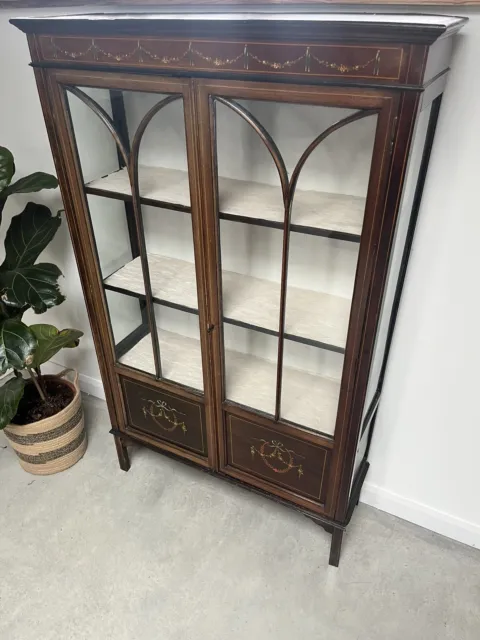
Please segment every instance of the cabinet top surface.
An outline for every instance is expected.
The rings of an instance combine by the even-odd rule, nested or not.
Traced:
[[[249,12],[235,13],[231,12],[219,13],[191,13],[184,12],[168,13],[164,12],[148,13],[135,12],[137,13],[99,13],[68,15],[29,17],[16,19],[15,22],[20,22],[33,20],[38,21],[76,21],[80,20],[97,21],[133,20],[137,21],[152,20],[225,21],[249,21],[253,20],[266,21],[290,21],[347,23],[367,23],[389,25],[403,24],[413,26],[420,26],[433,25],[448,28],[462,24],[468,19],[461,17],[442,15],[410,14],[343,13],[291,13]]]
[[[15,18],[10,21],[22,30],[28,33],[70,34],[91,33],[116,33],[129,34],[146,33],[154,35],[161,35],[165,32],[187,29],[207,34],[207,30],[222,32],[226,29],[244,31],[250,29],[268,33],[274,30],[278,33],[285,29],[308,35],[308,32],[327,39],[342,39],[358,35],[363,39],[367,36],[400,41],[405,38],[419,42],[431,43],[440,37],[451,35],[457,31],[467,22],[467,18],[452,16],[413,14],[341,13],[321,12],[317,13],[269,12],[254,11],[244,12],[160,12],[151,13],[98,13],[45,17]]]

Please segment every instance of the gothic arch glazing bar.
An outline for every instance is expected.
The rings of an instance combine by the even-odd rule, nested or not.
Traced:
[[[94,100],[83,91],[74,86],[66,86],[65,89],[75,96],[94,112],[97,116],[105,125],[111,134],[121,154],[126,166],[128,166],[128,153],[126,150],[116,129],[112,119],[104,109]]]
[[[289,181],[287,195],[285,199],[284,226],[283,238],[281,284],[280,293],[280,311],[279,318],[277,366],[275,412],[275,421],[280,420],[282,387],[284,344],[286,309],[286,302],[288,271],[288,263],[290,232],[291,212],[296,186],[301,172],[306,162],[316,148],[333,133],[347,125],[367,117],[377,114],[378,110],[362,110],[338,121],[326,129],[314,139],[303,153],[296,165]]]
[[[270,154],[274,162],[278,172],[282,189],[284,204],[288,195],[288,188],[289,183],[288,174],[283,158],[276,144],[270,134],[260,122],[246,109],[235,101],[218,96],[216,96],[215,100],[226,106],[242,117],[252,128],[259,136]]]

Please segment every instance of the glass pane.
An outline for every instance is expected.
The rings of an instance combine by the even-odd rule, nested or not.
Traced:
[[[276,382],[278,338],[257,331],[236,326],[226,323],[224,327],[225,391],[226,398],[233,402],[250,407],[260,412],[273,415],[275,411],[275,394]]]
[[[350,109],[249,100],[217,98],[215,104],[217,138],[216,149],[217,154],[225,360],[225,398],[326,434],[334,433],[349,320],[377,121],[377,115]],[[285,192],[287,203],[293,188],[295,184],[291,209],[288,253],[284,255]],[[281,396],[277,396],[279,336],[284,331]],[[282,300],[284,304],[285,322],[281,322]],[[282,283],[282,264],[287,278]]]
[[[149,330],[147,307],[151,305],[159,346],[158,363],[160,376],[199,390],[203,389],[202,363],[200,350],[197,290],[182,96],[81,87],[67,92],[71,115],[105,290],[129,299],[128,308],[135,309],[144,329],[133,333],[131,340],[124,343],[130,349],[119,358],[122,364],[156,374],[155,348]],[[143,226],[143,235],[138,233],[132,197],[133,174],[127,168],[131,154],[138,154],[139,210]],[[109,131],[105,120],[110,121],[123,147],[123,153]],[[140,254],[144,241],[149,272],[144,273]],[[116,314],[122,314],[121,304],[109,309],[112,325],[116,323]],[[151,283],[152,299],[146,297],[145,278]]]
[[[151,339],[145,314],[144,303],[135,298],[116,291],[105,290],[108,308],[115,345],[116,358],[121,363],[136,369],[155,374],[155,367],[151,345]]]
[[[333,436],[334,431],[340,390],[340,383],[343,365],[343,355],[320,348],[285,340],[283,367],[281,406],[281,419],[289,421]]]

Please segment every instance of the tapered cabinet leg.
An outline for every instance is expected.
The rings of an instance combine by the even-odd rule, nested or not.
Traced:
[[[331,546],[330,553],[329,561],[329,565],[336,567],[338,567],[340,558],[343,537],[344,531],[341,529],[334,528],[332,536]]]
[[[129,471],[130,467],[130,459],[127,448],[124,442],[120,436],[114,434],[114,437],[117,454],[120,468],[124,471]]]

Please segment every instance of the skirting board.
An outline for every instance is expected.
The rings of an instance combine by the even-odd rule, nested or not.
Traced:
[[[361,502],[430,530],[447,537],[476,548],[480,548],[480,525],[462,519],[400,495],[365,480],[360,498]]]
[[[89,395],[105,400],[105,391],[101,380],[81,373],[79,373],[79,382],[81,391]],[[46,373],[56,374],[65,369],[66,365],[51,361],[42,366],[42,370]]]
[[[360,501],[395,516],[470,546],[480,548],[480,525],[469,522],[395,493],[367,481],[363,485]],[[82,392],[104,400],[105,396],[103,385],[100,379],[80,374],[79,381]],[[58,373],[65,366],[50,361],[47,372]]]

